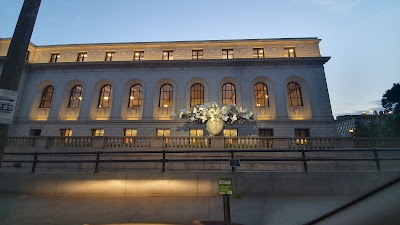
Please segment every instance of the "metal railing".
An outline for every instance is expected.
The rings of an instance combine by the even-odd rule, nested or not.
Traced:
[[[339,150],[335,149],[328,149],[308,150],[304,149],[268,150],[176,150],[157,150],[135,151],[102,151],[68,152],[23,152],[5,153],[5,157],[14,156],[32,156],[34,159],[5,159],[1,163],[32,163],[31,172],[35,172],[38,164],[73,163],[90,163],[94,164],[94,173],[99,172],[99,165],[106,163],[142,163],[157,162],[162,164],[162,172],[166,172],[166,164],[174,162],[183,162],[187,163],[194,162],[227,162],[232,159],[238,159],[242,162],[301,162],[305,172],[309,171],[308,164],[310,162],[342,161],[353,162],[358,162],[362,161],[375,163],[376,170],[381,171],[381,161],[400,161],[400,157],[383,157],[378,153],[393,152],[400,153],[400,148],[390,149],[343,149]],[[300,154],[299,156],[273,157],[269,155],[275,153],[296,153]],[[167,158],[177,154],[185,154],[185,158]],[[349,157],[347,154],[359,152],[361,156],[355,157]],[[314,156],[326,152],[332,155],[327,157]],[[62,156],[67,156],[75,159],[58,159]],[[249,154],[257,153],[257,157],[250,157]],[[141,157],[133,159],[128,157],[138,155]],[[38,159],[44,156],[48,159]],[[101,159],[105,156],[111,159]],[[203,158],[198,157],[203,153]],[[340,153],[346,153],[342,157]],[[235,171],[235,167],[232,167],[232,171]],[[151,156],[142,157],[147,154]],[[86,159],[89,157],[93,157],[93,159]],[[117,157],[117,159],[112,159],[112,157]]]

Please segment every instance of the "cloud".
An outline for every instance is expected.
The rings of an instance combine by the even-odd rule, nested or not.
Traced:
[[[336,12],[346,12],[350,10],[354,7],[358,5],[361,1],[362,0],[300,0],[295,0],[293,1],[302,3],[306,2],[307,3],[321,6],[329,10]]]

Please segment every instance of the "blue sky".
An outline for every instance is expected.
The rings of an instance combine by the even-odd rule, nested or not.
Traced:
[[[180,0],[113,0],[42,0],[41,6],[31,41],[37,45],[88,43],[200,40],[307,37],[317,37],[321,39],[320,47],[322,56],[332,56],[331,60],[324,66],[334,115],[357,113],[374,109],[380,109],[380,99],[385,91],[400,81],[400,1],[396,0],[268,0],[204,0],[200,1]],[[6,38],[12,36],[23,0],[1,0],[0,17],[0,38]]]

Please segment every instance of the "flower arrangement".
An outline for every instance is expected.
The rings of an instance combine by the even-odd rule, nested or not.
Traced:
[[[210,120],[211,121],[223,121],[231,124],[237,121],[241,123],[248,120],[253,120],[254,116],[253,112],[248,110],[241,107],[237,107],[235,104],[225,105],[220,105],[213,101],[202,105],[198,105],[194,107],[192,111],[181,108],[179,116],[181,118],[186,118],[190,122],[198,122],[205,123]],[[173,116],[177,116],[176,114]]]

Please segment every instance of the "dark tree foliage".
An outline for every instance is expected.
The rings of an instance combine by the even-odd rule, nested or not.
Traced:
[[[381,100],[382,106],[387,110],[392,111],[394,114],[399,115],[400,113],[400,83],[394,83],[392,88],[386,91]]]

